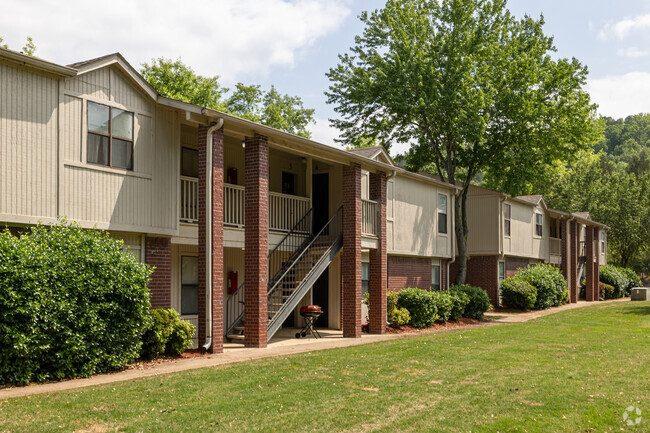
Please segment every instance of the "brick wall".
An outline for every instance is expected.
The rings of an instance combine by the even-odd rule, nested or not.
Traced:
[[[498,304],[498,256],[472,256],[467,262],[467,272],[466,283],[471,285],[480,287],[487,292],[491,302],[494,306]],[[450,268],[450,276],[454,282],[458,269],[458,265],[455,261]]]
[[[579,295],[579,287],[580,283],[578,280],[577,270],[578,264],[578,226],[576,221],[572,221],[569,223],[570,229],[568,233],[570,237],[569,244],[569,255],[568,272],[570,276],[569,281],[569,301],[572,303],[577,303]]]
[[[341,307],[343,336],[357,338],[361,336],[361,169],[359,165],[354,163],[343,167],[343,247],[341,265],[341,297],[342,303]]]
[[[598,279],[594,273],[595,266],[594,265],[594,230],[593,226],[587,226],[585,239],[586,243],[586,261],[585,265],[586,275],[586,300],[591,301],[598,300]]]
[[[147,236],[145,246],[145,261],[148,265],[155,266],[149,286],[151,304],[152,308],[171,308],[171,242],[170,238],[151,237]]]
[[[391,290],[398,290],[409,287],[415,287],[428,290],[431,285],[431,280],[432,266],[430,258],[414,257],[388,256],[388,288]]]
[[[267,347],[268,310],[267,301],[268,277],[268,265],[267,261],[268,249],[268,145],[266,137],[259,135],[253,137],[247,137],[245,143],[245,248],[244,256],[245,266],[244,278],[245,284],[244,290],[245,314],[244,322],[245,330],[245,346],[250,347]]]
[[[210,265],[212,270],[212,328],[210,332],[212,339],[211,353],[218,353],[223,351],[223,246],[223,129],[213,132],[212,145],[213,150],[212,155],[212,225],[211,229],[212,237],[212,261]],[[207,152],[207,126],[200,125],[198,132],[198,163],[199,167],[198,204],[199,221],[198,226],[198,283],[199,310],[198,315],[198,333],[199,345],[202,346],[207,334],[207,328],[206,317],[207,313],[206,302],[206,235],[207,231],[206,220],[206,205],[205,198],[207,183],[206,174]]]
[[[387,314],[387,300],[386,296],[387,284],[387,253],[386,230],[386,174],[382,172],[370,174],[369,191],[370,199],[376,201],[378,205],[379,220],[378,227],[378,248],[370,250],[369,277],[369,292],[370,296],[369,315],[369,333],[383,334],[386,328]]]
[[[505,257],[505,271],[506,269],[505,278],[511,278],[516,274],[519,269],[527,267],[529,263],[528,259],[509,257]],[[498,273],[498,268],[497,271]]]

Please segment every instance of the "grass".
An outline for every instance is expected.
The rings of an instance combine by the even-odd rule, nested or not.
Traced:
[[[625,302],[591,306],[550,315],[530,322],[389,341],[381,343],[243,363],[85,389],[0,401],[0,432],[116,431],[137,432],[141,431],[312,432],[344,431],[349,432],[535,432],[650,431],[650,302]],[[621,416],[627,406],[636,406],[644,412],[641,425],[628,427]]]

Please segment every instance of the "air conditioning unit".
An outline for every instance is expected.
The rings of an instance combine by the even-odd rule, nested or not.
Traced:
[[[646,301],[650,300],[650,288],[640,287],[635,287],[637,288],[632,288],[630,293],[631,295],[631,300],[634,301]]]

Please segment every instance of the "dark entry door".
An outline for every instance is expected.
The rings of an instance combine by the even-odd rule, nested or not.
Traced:
[[[313,304],[319,306],[323,309],[323,313],[315,323],[315,327],[328,328],[328,307],[329,277],[328,279],[329,271],[328,267],[323,273],[316,282],[313,287]]]
[[[312,178],[312,192],[313,214],[313,221],[314,225],[313,230],[314,234],[318,233],[322,227],[326,224],[329,218],[329,177],[328,173],[323,173],[321,174],[314,174]]]

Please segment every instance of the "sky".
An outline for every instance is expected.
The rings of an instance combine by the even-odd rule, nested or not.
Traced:
[[[337,133],[327,122],[337,115],[324,94],[330,84],[325,73],[338,62],[338,55],[347,52],[363,29],[358,17],[361,11],[382,8],[384,0],[230,0],[185,2],[164,0],[113,0],[109,2],[90,0],[1,0],[0,36],[11,49],[22,50],[27,36],[32,36],[37,48],[35,55],[55,63],[67,64],[119,51],[138,70],[142,63],[160,57],[181,60],[200,74],[210,76],[219,75],[222,85],[233,87],[235,83],[261,84],[264,89],[274,85],[280,92],[301,97],[306,107],[315,109],[316,124],[310,126],[313,140],[332,145]],[[601,115],[619,118],[642,112],[650,112],[650,0],[509,0],[508,7],[516,17],[545,15],[545,34],[554,36],[559,56],[576,58],[590,69],[587,90]]]

